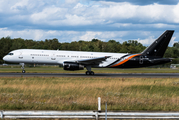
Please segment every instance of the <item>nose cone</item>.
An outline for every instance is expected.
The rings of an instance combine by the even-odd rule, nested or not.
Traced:
[[[4,61],[8,61],[8,56],[4,56],[3,59]]]

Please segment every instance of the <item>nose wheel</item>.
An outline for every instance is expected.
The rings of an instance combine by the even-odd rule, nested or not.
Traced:
[[[22,69],[22,73],[25,73],[27,71],[23,70]]]

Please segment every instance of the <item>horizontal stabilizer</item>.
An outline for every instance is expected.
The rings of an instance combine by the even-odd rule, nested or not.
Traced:
[[[151,63],[156,64],[162,62],[167,62],[165,63],[173,61],[172,60],[172,58],[158,58],[160,59],[155,59],[149,60]]]

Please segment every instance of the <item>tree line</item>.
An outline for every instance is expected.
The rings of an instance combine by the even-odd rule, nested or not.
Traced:
[[[144,46],[136,40],[129,40],[122,43],[118,42],[114,40],[110,40],[107,42],[102,41],[98,39],[93,39],[90,41],[85,41],[81,40],[77,41],[74,41],[70,43],[64,42],[66,43],[60,43],[57,38],[51,39],[47,39],[43,41],[36,41],[29,39],[31,40],[26,39],[18,38],[11,39],[10,37],[4,37],[0,39],[0,61],[1,65],[4,61],[2,60],[3,56],[4,56],[10,52],[10,51],[18,49],[38,49],[55,50],[59,49],[60,50],[82,51],[102,52],[122,53],[139,53],[143,51],[146,47],[147,46]],[[175,44],[171,47],[168,47],[168,48],[165,53],[164,57],[171,58],[175,58],[172,63],[176,64],[179,63],[179,58],[178,60],[179,54],[179,42],[177,43],[173,43]]]

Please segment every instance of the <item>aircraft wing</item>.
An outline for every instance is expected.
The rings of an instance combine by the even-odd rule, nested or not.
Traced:
[[[108,58],[112,56],[106,56],[102,57],[92,58],[79,60],[71,61],[67,61],[70,62],[74,62],[79,63],[85,65],[97,65],[101,63],[103,62],[101,61],[104,61]]]

